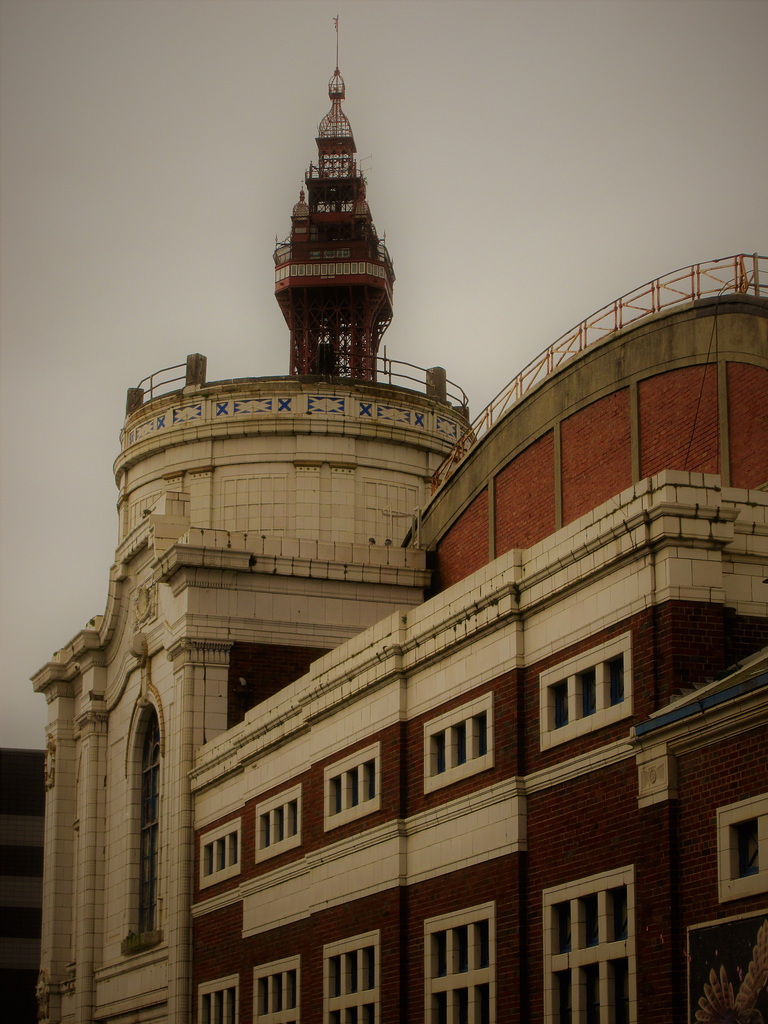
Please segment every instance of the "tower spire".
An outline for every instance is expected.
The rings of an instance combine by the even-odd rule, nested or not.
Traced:
[[[327,87],[332,107],[319,124],[316,142],[318,151],[317,164],[310,164],[298,201],[293,207],[291,233],[285,241],[277,245],[274,256],[276,267],[275,294],[291,333],[290,373],[298,375],[333,375],[371,381],[376,381],[376,358],[381,337],[391,321],[394,272],[387,249],[377,235],[366,196],[366,183],[355,158],[356,148],[351,126],[342,108],[346,86],[337,65]]]

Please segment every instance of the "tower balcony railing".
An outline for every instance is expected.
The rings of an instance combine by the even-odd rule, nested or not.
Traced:
[[[446,377],[443,369],[437,367],[426,369],[408,362],[390,359],[384,351],[376,357],[376,380],[370,383],[383,383],[421,392],[451,406],[468,421],[469,415],[468,397],[460,386]],[[216,383],[237,384],[238,380],[229,380],[222,382],[206,382],[207,359],[204,355],[194,354],[188,357],[186,362],[159,370],[146,377],[134,388],[128,388],[126,411],[127,417],[154,399],[181,392],[186,387],[191,385],[215,387]],[[339,377],[332,379],[353,382],[353,378]],[[258,379],[248,378],[247,383],[258,383]],[[272,381],[280,378],[262,378]]]
[[[525,396],[541,384],[548,376],[585,350],[603,341],[612,335],[660,312],[711,296],[715,297],[730,293],[768,296],[768,257],[752,254],[739,254],[685,267],[653,280],[622,296],[597,311],[560,337],[526,365],[491,401],[475,419],[433,475],[432,486],[433,493],[450,477],[460,462],[485,434]]]

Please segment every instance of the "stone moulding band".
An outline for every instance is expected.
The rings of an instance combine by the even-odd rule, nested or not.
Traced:
[[[377,423],[406,428],[419,433],[432,434],[450,443],[456,443],[463,428],[459,417],[402,402],[397,404],[380,402],[351,395],[295,394],[284,396],[274,394],[250,398],[224,399],[215,395],[190,401],[179,395],[179,402],[158,410],[151,416],[123,431],[121,437],[121,449],[125,451],[139,442],[157,435],[165,436],[177,428],[196,427],[202,424],[223,424],[257,418],[294,419],[298,416],[324,416],[330,418],[340,417],[361,422]]]

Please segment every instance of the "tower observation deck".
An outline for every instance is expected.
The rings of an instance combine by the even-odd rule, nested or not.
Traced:
[[[295,375],[330,375],[368,381],[376,381],[376,358],[382,336],[391,321],[394,274],[392,262],[384,244],[377,235],[366,196],[366,183],[355,158],[356,148],[351,127],[341,105],[346,93],[344,81],[337,66],[329,83],[331,108],[319,124],[317,140],[318,153],[317,164],[310,164],[299,198],[293,209],[291,235],[275,248],[275,294],[290,331],[290,374]]]

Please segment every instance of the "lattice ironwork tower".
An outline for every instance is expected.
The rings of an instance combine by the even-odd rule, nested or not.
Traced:
[[[366,196],[365,180],[355,161],[356,148],[350,124],[340,105],[345,96],[345,83],[337,66],[328,86],[331,108],[318,126],[318,165],[310,164],[298,202],[293,209],[291,235],[275,249],[276,279],[275,294],[291,333],[290,373],[294,375],[325,374],[370,381],[376,381],[376,360],[381,337],[391,321],[394,271],[387,249],[376,233]]]

